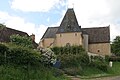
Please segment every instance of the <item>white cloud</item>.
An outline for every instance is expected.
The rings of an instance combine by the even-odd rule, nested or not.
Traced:
[[[30,36],[32,33],[36,35],[36,42],[39,43],[40,39],[44,33],[46,29],[47,28],[43,25],[40,25],[40,27],[38,29],[34,23],[26,22],[23,18],[16,16],[12,16],[10,15],[6,12],[1,12],[0,10],[0,23],[5,23],[6,26],[11,28],[25,32],[27,32]]]
[[[39,25],[39,26],[36,30],[36,42],[40,42],[40,40],[47,29],[48,28],[44,25]]]
[[[12,0],[11,5],[12,8],[14,9],[23,11],[28,12],[46,12],[56,7],[60,9],[60,6],[68,6],[68,8],[73,7],[72,3],[73,5],[74,3],[74,10],[78,20],[80,26],[81,25],[83,27],[92,27],[106,26],[110,25],[111,36],[111,40],[115,38],[115,36],[120,35],[120,27],[119,29],[120,23],[120,9],[119,11],[120,5],[120,0]],[[0,12],[0,21],[5,23],[6,24],[10,27],[20,30],[24,31],[30,34],[33,33],[37,34],[36,35],[36,39],[38,43],[40,39],[44,33],[47,27],[44,25],[40,24],[39,27],[39,28],[34,27],[37,26],[33,23],[27,22],[22,18],[15,16],[10,16],[8,13],[4,12]],[[51,26],[59,26],[61,22],[63,17],[61,17],[61,19],[57,22],[59,23],[51,24]],[[64,16],[65,12],[65,10],[64,9],[62,13],[61,11],[61,15]],[[49,22],[49,18],[45,20]]]
[[[80,26],[81,25],[83,27],[98,27],[96,26],[100,27],[99,26],[103,27],[101,26],[106,26],[110,25],[111,39],[112,40],[116,37],[114,36],[120,35],[120,31],[118,30],[120,30],[119,25],[120,27],[120,9],[119,11],[120,5],[120,0],[67,0],[67,1],[66,5],[70,5],[68,6],[69,8],[73,7],[72,3],[73,5],[74,3],[74,10],[78,20]]]
[[[63,2],[64,4],[64,0],[12,0],[11,5],[12,8],[15,9],[16,9],[27,12],[46,12],[50,10],[55,7],[57,7],[57,9],[60,5],[63,6],[64,6]]]

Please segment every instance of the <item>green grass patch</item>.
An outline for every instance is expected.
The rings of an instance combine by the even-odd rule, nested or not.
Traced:
[[[9,65],[5,66],[6,65],[1,65],[0,68],[0,80],[69,80],[63,75],[55,76],[54,73],[55,71],[51,68],[47,68],[43,66],[35,67],[29,67],[29,69],[27,68],[22,67],[24,66],[13,66]]]
[[[113,62],[113,64],[112,68],[109,68],[108,74],[116,75],[120,75],[120,62]]]
[[[90,76],[98,74],[104,74],[104,72],[99,69],[92,67],[87,67],[83,69],[83,75],[86,76]]]

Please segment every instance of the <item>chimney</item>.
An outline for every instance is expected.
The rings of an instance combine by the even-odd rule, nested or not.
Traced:
[[[34,40],[35,42],[35,34],[31,33],[33,34],[31,35],[30,36],[33,42]]]

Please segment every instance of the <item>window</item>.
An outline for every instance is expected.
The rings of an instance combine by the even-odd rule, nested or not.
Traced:
[[[66,46],[69,47],[70,47],[70,43],[67,43]]]
[[[77,36],[77,33],[75,33],[75,36]]]
[[[60,34],[60,37],[62,37],[62,34]]]
[[[100,52],[100,50],[96,51],[99,52]]]

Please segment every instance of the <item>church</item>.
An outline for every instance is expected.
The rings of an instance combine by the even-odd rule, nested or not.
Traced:
[[[81,28],[81,26],[79,26],[75,13],[73,8],[69,8],[66,13],[60,25],[61,26],[55,27],[48,27],[46,31],[41,39],[40,44],[39,42],[39,47],[47,48],[48,47],[53,47],[57,46],[58,47],[62,47],[67,45],[71,46],[74,45],[78,46],[80,45],[88,52],[100,55],[109,55],[111,54],[110,41],[110,26],[99,27],[85,28]]]

